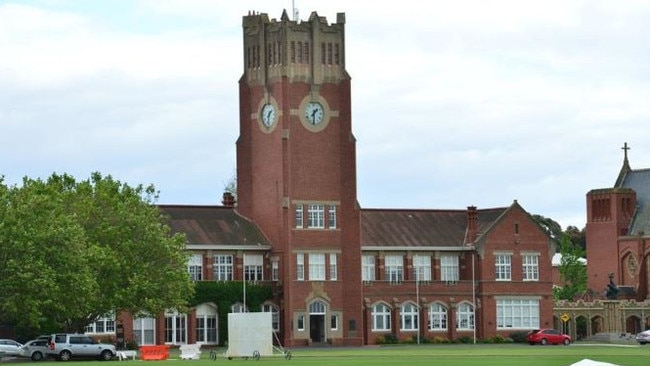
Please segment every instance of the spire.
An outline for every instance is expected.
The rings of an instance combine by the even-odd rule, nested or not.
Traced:
[[[632,149],[629,147],[626,141],[621,149],[624,151],[624,158],[623,165],[620,171],[614,187],[618,187],[622,186],[622,184],[628,172],[632,170],[629,164],[628,157],[628,150]]]

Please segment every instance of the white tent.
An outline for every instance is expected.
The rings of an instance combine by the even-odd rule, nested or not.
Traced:
[[[257,312],[253,313],[228,313],[228,349],[226,353],[226,357],[246,357],[269,356],[273,354],[273,344],[272,313],[268,312]]]
[[[596,361],[588,359],[584,359],[582,360],[577,362],[570,365],[571,366],[619,366],[611,363]]]

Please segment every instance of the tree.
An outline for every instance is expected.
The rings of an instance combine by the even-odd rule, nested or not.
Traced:
[[[166,219],[154,204],[157,194],[153,186],[131,186],[94,172],[88,180],[77,182],[71,176],[54,174],[45,181],[25,178],[21,187],[0,187],[0,287],[4,292],[0,300],[0,311],[6,320],[12,321],[22,330],[59,330],[80,331],[101,316],[125,310],[137,315],[142,313],[155,314],[170,308],[183,310],[193,294],[193,285],[186,270],[187,256],[184,235],[171,235]]]
[[[565,231],[564,233],[569,236],[569,238],[573,244],[580,246],[583,250],[587,251],[586,250],[586,238],[585,227],[581,230],[574,226],[568,226]]]
[[[546,232],[552,239],[559,240],[563,234],[562,229],[560,224],[553,220],[549,218],[536,214],[531,216]]]
[[[559,267],[560,280],[563,284],[562,287],[554,289],[554,297],[559,300],[564,300],[573,301],[576,295],[580,295],[585,293],[587,289],[587,268],[583,260],[585,252],[579,245],[573,244],[567,235],[564,235],[560,242],[560,247],[561,261]]]

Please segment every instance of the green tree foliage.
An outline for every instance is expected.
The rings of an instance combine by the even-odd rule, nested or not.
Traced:
[[[586,264],[582,262],[585,252],[580,246],[572,243],[568,235],[564,235],[560,242],[560,253],[562,256],[559,268],[560,279],[564,286],[554,289],[554,295],[555,299],[572,301],[577,295],[581,295],[585,293],[587,289],[587,269]]]
[[[552,239],[559,240],[563,235],[562,229],[561,225],[552,219],[536,214],[531,216],[546,232]]]
[[[85,326],[104,314],[125,310],[135,314],[147,313],[155,314],[169,308],[184,310],[193,294],[193,285],[186,270],[187,256],[184,235],[171,235],[166,219],[154,204],[157,194],[153,186],[131,186],[94,172],[90,179],[78,182],[70,176],[54,174],[45,181],[24,178],[21,186],[6,187],[0,180],[0,288],[4,289],[0,302],[0,310],[4,321],[12,322],[25,331],[40,331],[59,330],[82,331]]]
[[[581,230],[574,226],[568,226],[564,232],[568,236],[572,243],[579,246],[586,251],[586,238],[585,227]]]

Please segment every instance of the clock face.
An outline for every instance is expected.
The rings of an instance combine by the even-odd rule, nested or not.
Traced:
[[[321,104],[317,102],[311,102],[306,105],[305,111],[305,118],[310,124],[315,125],[320,124],[323,120],[324,115],[323,108]]]
[[[265,104],[262,109],[261,112],[262,122],[265,127],[269,127],[275,122],[276,116],[276,112],[275,107],[271,104]]]

